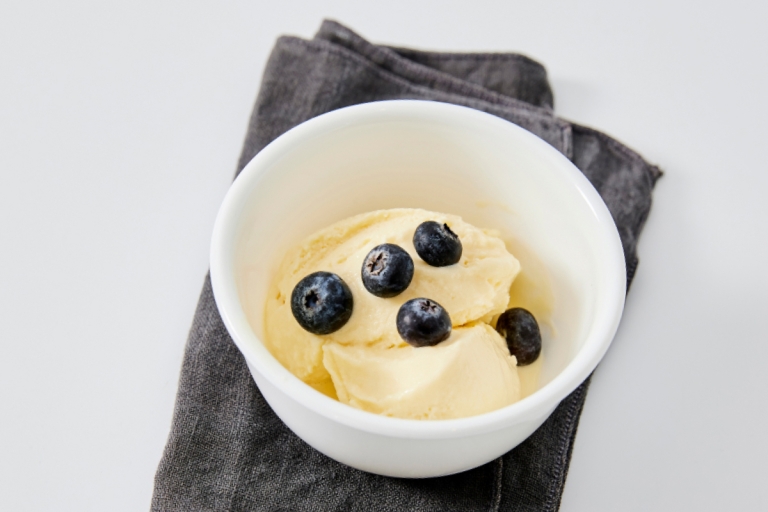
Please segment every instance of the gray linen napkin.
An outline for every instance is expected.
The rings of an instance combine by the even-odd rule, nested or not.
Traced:
[[[155,478],[152,511],[403,511],[556,511],[559,507],[579,418],[586,395],[589,379],[560,404],[550,418],[524,443],[495,461],[458,475],[422,480],[387,478],[358,471],[327,458],[301,441],[276,417],[255,386],[244,361],[221,321],[206,277],[185,352],[171,432]],[[652,189],[661,172],[629,149],[604,134],[554,117],[552,94],[543,66],[517,54],[457,54],[433,53],[372,45],[339,23],[325,21],[313,41],[284,36],[277,41],[267,64],[238,167],[238,173],[257,152],[286,130],[319,114],[357,103],[404,98],[440,101],[476,108],[516,123],[543,138],[573,161],[591,181],[606,202],[619,230],[627,263],[629,286],[637,265],[636,242],[650,208]]]

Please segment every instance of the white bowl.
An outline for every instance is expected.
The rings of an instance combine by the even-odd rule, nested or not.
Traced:
[[[351,106],[312,119],[283,134],[254,157],[234,182],[220,209],[213,235],[210,271],[216,303],[227,327],[267,402],[291,430],[319,451],[340,462],[368,472],[397,477],[430,477],[461,472],[488,462],[519,444],[541,425],[560,402],[592,372],[611,343],[623,311],[626,277],[622,248],[615,225],[603,201],[584,175],[553,147],[522,128],[491,115],[451,104],[421,101],[388,101]],[[539,281],[549,288],[552,309],[544,339],[544,359],[540,389],[517,403],[489,413],[463,419],[424,421],[389,418],[358,410],[320,394],[290,373],[270,354],[261,341],[266,291],[285,252],[311,233],[347,217],[368,211],[398,207],[420,208],[458,215],[478,227],[498,229],[510,243],[522,264],[546,269],[548,279]]]

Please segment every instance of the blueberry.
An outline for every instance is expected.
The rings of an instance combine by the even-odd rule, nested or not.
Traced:
[[[496,330],[506,340],[510,353],[516,357],[518,366],[525,366],[534,362],[539,357],[542,346],[542,341],[539,326],[533,315],[524,308],[512,308],[503,313],[498,319]]]
[[[364,260],[361,271],[362,280],[366,289],[375,296],[385,298],[393,297],[403,292],[409,285],[414,275],[414,264],[410,255],[402,248],[394,244],[381,244],[372,249]]]
[[[328,334],[336,331],[345,325],[353,313],[353,297],[348,285],[337,275],[332,273],[320,271],[311,274],[305,277],[294,287],[291,297],[291,307],[293,315],[302,328],[314,334]]]
[[[432,266],[441,267],[452,265],[456,263],[460,260],[462,253],[462,244],[458,236],[451,230],[447,224],[440,224],[434,221],[426,221],[418,226],[414,234],[413,243],[418,254],[425,262]]]
[[[398,332],[405,341],[414,347],[433,346],[448,338],[451,331],[451,321],[449,315],[441,305],[432,300],[424,298],[417,298],[405,302],[399,309],[396,322]]]

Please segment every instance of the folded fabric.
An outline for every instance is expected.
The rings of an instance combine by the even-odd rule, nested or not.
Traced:
[[[253,382],[243,358],[222,323],[206,278],[185,351],[171,433],[155,478],[152,511],[405,511],[556,511],[559,507],[579,418],[586,396],[589,378],[560,404],[550,418],[525,442],[498,459],[476,469],[447,477],[419,480],[389,478],[358,471],[330,459],[305,444],[276,417]],[[636,241],[650,209],[652,189],[661,172],[634,152],[600,132],[557,118],[553,112],[553,96],[543,66],[518,54],[472,54],[434,53],[373,45],[338,23],[325,21],[313,41],[281,36],[270,54],[237,171],[270,142],[295,125],[323,113],[349,105],[391,99],[420,99],[453,103],[488,112],[526,128],[562,152],[587,176],[606,202],[620,232],[627,264],[629,286],[637,266]]]

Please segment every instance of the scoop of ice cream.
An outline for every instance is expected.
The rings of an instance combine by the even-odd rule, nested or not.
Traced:
[[[302,244],[286,255],[271,286],[265,309],[265,343],[273,355],[292,373],[315,388],[333,396],[331,377],[323,363],[323,344],[332,343],[343,346],[375,346],[381,348],[406,347],[396,329],[396,316],[401,305],[410,299],[424,297],[434,300],[447,310],[455,328],[476,321],[490,322],[491,318],[503,312],[509,300],[509,289],[520,268],[518,261],[508,252],[502,240],[463,221],[460,217],[416,209],[395,209],[365,213],[336,223],[307,238]],[[301,328],[291,313],[290,299],[293,288],[302,278],[316,271],[331,272],[340,276],[351,290],[354,300],[354,310],[348,322],[336,332],[321,336],[310,333]],[[396,244],[409,253],[414,263],[413,279],[405,291],[392,298],[379,298],[365,289],[361,276],[362,263],[371,249],[383,243]],[[419,257],[413,245],[414,232],[421,223],[429,220],[447,224],[459,237],[464,248],[459,263],[444,267],[431,267]]]
[[[516,368],[516,359],[510,355],[501,336],[487,324],[478,324],[473,326],[455,329],[448,340],[433,347],[414,348],[410,346],[389,348],[329,343],[324,346],[324,364],[329,371],[340,401],[364,410],[388,416],[415,419],[448,419],[475,415],[491,411],[515,402],[520,399],[520,384]]]

